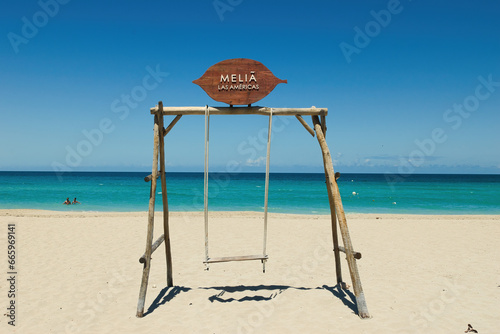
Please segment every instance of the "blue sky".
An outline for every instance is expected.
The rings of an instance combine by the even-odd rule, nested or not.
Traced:
[[[200,77],[208,67],[224,59],[249,58],[262,62],[279,78],[288,80],[256,105],[272,107],[325,107],[329,109],[327,139],[337,170],[342,172],[477,173],[500,173],[500,22],[500,4],[495,1],[289,1],[211,0],[195,1],[119,1],[44,0],[40,1],[4,1],[0,14],[1,56],[0,129],[0,170],[55,170],[149,171],[152,162],[153,118],[148,111],[161,99],[166,106],[186,106],[223,105],[212,100],[192,81]],[[267,127],[267,118],[262,116],[213,116],[211,120],[210,167],[214,171],[226,171],[228,162],[238,162],[238,171],[264,171],[265,150],[259,141],[252,146]],[[271,172],[322,172],[322,160],[319,145],[294,118],[275,117],[271,161]],[[170,171],[203,171],[204,116],[184,116],[167,137],[167,162]]]

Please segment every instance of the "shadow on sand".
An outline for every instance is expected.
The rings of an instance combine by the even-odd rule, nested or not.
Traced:
[[[295,287],[284,285],[268,285],[246,286],[242,285],[236,286],[220,286],[192,288],[179,286],[171,287],[166,287],[161,290],[144,315],[145,316],[149,315],[161,306],[172,300],[181,293],[193,290],[217,290],[217,293],[207,298],[211,303],[216,302],[226,303],[235,302],[258,301],[270,301],[285,291],[290,289],[301,290],[325,290],[331,293],[356,314],[358,314],[358,310],[355,297],[351,291],[347,290],[343,290],[339,284],[333,286],[324,285],[321,287],[310,288],[302,287]],[[226,299],[225,294],[238,293],[246,294],[243,297],[237,298],[230,297]],[[250,292],[256,293],[254,296]]]

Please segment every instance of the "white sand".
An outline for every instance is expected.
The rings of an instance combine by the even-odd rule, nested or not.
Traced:
[[[397,333],[464,333],[469,323],[480,333],[500,333],[500,216],[347,215],[354,250],[363,253],[363,258],[357,261],[371,319],[362,320],[353,313],[350,296],[342,298],[334,287],[336,282],[329,217],[273,214],[269,218],[268,253],[270,258],[264,275],[260,261],[212,264],[209,271],[204,271],[204,235],[202,213],[171,213],[174,288],[164,293],[166,282],[164,245],[154,252],[145,309],[154,308],[143,319],[135,318],[142,268],[138,260],[145,250],[147,213],[77,213],[25,210],[0,210],[0,248],[3,253],[0,304],[5,313],[7,302],[7,223],[16,223],[18,284],[16,326],[17,333]],[[262,250],[262,214],[242,212],[210,213],[210,256],[259,254]],[[352,286],[345,256],[341,256],[344,281]],[[13,328],[7,325],[8,317],[1,317],[0,333],[10,332]],[[161,212],[156,215],[155,238],[162,233]]]

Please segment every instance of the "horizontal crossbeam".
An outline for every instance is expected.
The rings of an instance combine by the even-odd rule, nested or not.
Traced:
[[[355,259],[361,259],[362,255],[361,253],[354,251],[353,250],[353,255]],[[340,246],[338,248],[340,252],[346,253],[346,251],[344,247]]]
[[[153,176],[153,174],[151,174],[147,176],[144,178],[145,183],[146,182],[150,182],[152,180]],[[160,173],[162,172],[158,171],[157,176],[157,180],[160,176]]]
[[[269,256],[265,255],[249,255],[245,256],[236,256],[226,257],[210,258],[207,260],[203,262],[205,263],[210,263],[227,262],[238,261],[259,260],[267,260]]]
[[[258,106],[254,107],[208,107],[209,115],[270,115],[271,111],[271,108],[267,107],[261,107]],[[312,115],[321,116],[325,116],[329,113],[327,108],[320,108],[313,107],[309,108],[272,108],[272,115],[281,116]],[[206,107],[162,107],[163,115],[205,115]],[[158,106],[150,109],[152,115],[161,110],[159,110]]]
[[[151,255],[158,247],[159,247],[164,240],[164,234],[162,234],[152,245]],[[140,257],[139,262],[145,264],[146,262],[146,254],[144,254]]]

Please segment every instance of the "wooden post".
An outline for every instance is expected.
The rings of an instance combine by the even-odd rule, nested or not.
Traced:
[[[342,284],[342,276],[341,271],[340,254],[338,240],[337,222],[336,215],[335,206],[330,205],[331,217],[331,221],[332,235],[334,255],[336,268],[336,272],[337,284]],[[329,203],[333,203],[333,196],[331,190],[329,186],[329,179],[328,174],[325,169],[325,176],[326,180]]]
[[[370,318],[367,307],[355,258],[346,220],[337,183],[335,181],[335,175],[331,156],[326,142],[321,124],[318,116],[312,116],[314,127],[320,147],[321,147],[326,175],[327,187],[329,187],[332,196],[333,204],[330,200],[330,206],[334,205],[344,245],[346,255],[352,282],[358,310],[358,316],[361,318]]]
[[[164,134],[166,131],[163,126],[163,114],[159,112],[163,110],[163,106],[162,101],[159,101],[158,106],[158,112],[157,116],[159,120],[159,126],[160,132],[159,136],[160,162],[160,167],[161,185],[162,191],[163,213],[163,220],[164,236],[165,246],[166,260],[167,282],[168,287],[173,287],[172,268],[172,261],[170,240],[169,227],[169,215],[168,202],[166,182],[165,169]],[[175,122],[179,120],[181,116],[177,116]],[[170,127],[171,129],[175,123]]]
[[[337,284],[341,284],[342,286],[340,287],[345,288],[345,284],[343,284],[341,268],[340,257],[340,252],[338,240],[337,222],[336,215],[335,207],[331,205],[331,218],[332,236],[334,248],[334,254],[336,266],[336,272]],[[329,192],[329,198],[330,204],[332,201],[332,195],[330,190]]]
[[[338,242],[338,237],[337,222],[335,206],[330,204],[333,203],[333,195],[331,189],[328,185],[329,185],[329,177],[326,168],[325,164],[325,174],[328,196],[330,205],[331,217],[332,238],[333,242],[333,246],[336,270],[336,274],[337,282],[343,290],[345,288],[345,284],[342,279],[341,265],[340,260],[340,250]],[[321,116],[321,124],[322,129],[325,129],[326,119],[324,116]],[[323,133],[326,141],[326,131]]]
[[[326,124],[326,117],[325,115],[321,115],[321,124],[320,122],[322,130],[325,137],[326,138],[327,127]]]
[[[328,196],[330,205],[331,217],[331,223],[334,255],[335,260],[336,272],[337,284],[340,284],[343,289],[345,285],[343,283],[341,269],[340,256],[340,252],[338,240],[337,222],[335,206],[330,204],[333,203],[333,195],[330,187],[329,186],[330,180],[325,166],[325,174]]]
[[[144,265],[142,279],[139,296],[136,317],[143,317],[144,313],[144,307],[148,282],[151,263],[152,243],[153,239],[154,217],[155,198],[158,173],[158,161],[159,137],[159,118],[157,113],[154,118],[154,138],[153,159],[152,174],[148,216],[148,224],[145,256],[146,256]]]

